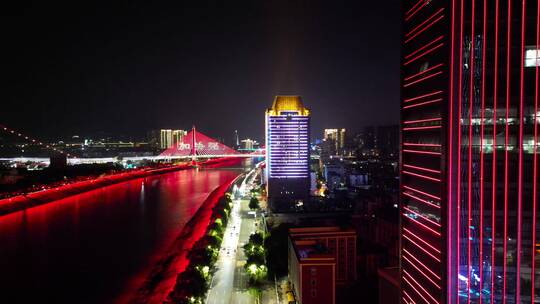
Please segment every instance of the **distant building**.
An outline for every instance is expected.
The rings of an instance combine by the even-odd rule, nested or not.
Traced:
[[[160,147],[160,139],[161,133],[160,135],[160,130],[152,130],[148,132],[147,133],[146,139],[150,147]]]
[[[247,151],[253,150],[258,148],[259,144],[257,141],[248,138],[246,139],[241,140],[241,144],[240,149],[245,150],[249,150]]]
[[[322,141],[320,145],[320,160],[321,164],[324,164],[328,162],[333,156],[337,155],[336,145],[334,140],[330,138],[327,138]]]
[[[318,191],[317,186],[317,173],[313,171],[311,171],[310,174],[310,194],[315,195],[316,195]]]
[[[398,155],[399,151],[399,125],[388,125],[386,126],[377,126],[377,138],[376,142],[377,144],[376,148],[380,151],[381,156],[390,157],[394,157]]]
[[[342,154],[346,144],[346,129],[342,128],[340,129],[324,129],[324,135],[323,140],[326,141],[331,141],[334,145],[334,151],[333,155],[337,154],[340,155]]]
[[[363,145],[362,148],[367,150],[371,149],[375,149],[377,146],[377,142],[375,130],[375,127],[371,126],[369,126],[364,128],[364,132],[362,134],[363,139],[362,140]]]
[[[160,136],[159,147],[162,149],[167,149],[183,141],[183,137],[188,133],[184,130],[183,130],[161,129],[160,132]]]
[[[301,96],[276,96],[272,106],[266,112],[266,159],[267,165],[266,169],[268,196],[270,203],[277,201],[291,201],[308,199],[310,184],[310,170],[309,166],[310,158],[310,141],[309,137],[310,129],[310,111],[304,107]]]
[[[183,130],[173,130],[172,133],[172,145],[170,146],[175,146],[179,143],[183,142],[184,137],[187,135],[187,131]]]
[[[346,183],[346,171],[344,163],[338,160],[339,161],[333,161],[328,163],[324,165],[324,175],[328,189],[333,190],[340,187]]]
[[[366,173],[356,173],[348,175],[349,179],[348,181],[350,186],[353,187],[365,187],[369,185],[370,183],[369,175]]]
[[[234,149],[238,149],[242,146],[240,146],[240,141],[239,137],[238,130],[235,130],[234,132],[233,141],[233,145]]]
[[[172,130],[170,129],[161,129],[160,132],[160,148],[162,149],[166,149],[171,147],[172,145]]]

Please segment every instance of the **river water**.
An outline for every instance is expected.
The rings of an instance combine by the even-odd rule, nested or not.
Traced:
[[[74,196],[58,201],[0,217],[0,303],[109,303],[117,301],[126,293],[130,293],[147,273],[193,215],[211,191],[220,185],[233,179],[241,172],[237,169],[190,169],[130,181]]]

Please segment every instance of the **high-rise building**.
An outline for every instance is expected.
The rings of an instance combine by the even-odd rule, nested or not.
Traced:
[[[161,149],[167,149],[183,141],[183,137],[188,133],[184,130],[183,130],[161,129],[160,132],[160,138],[159,145]]]
[[[172,130],[170,129],[161,129],[160,132],[160,148],[162,149],[166,149],[171,147],[172,145]]]
[[[539,117],[540,14],[539,1],[494,0],[490,1],[438,0],[405,1],[403,18],[401,134],[402,138],[401,155],[401,209],[402,213],[401,266],[402,303],[534,303],[540,301],[540,247],[538,226],[539,168]]]
[[[340,130],[339,128],[338,144],[337,148],[338,148],[339,153],[342,153],[346,145],[346,130],[345,128],[341,128]]]
[[[238,130],[236,130],[235,129],[233,138],[234,142],[233,146],[235,149],[239,149],[240,147],[240,141],[239,137]]]
[[[270,201],[281,201],[298,200],[307,198],[309,194],[310,182],[309,158],[310,128],[310,111],[304,107],[302,100],[300,96],[276,96],[273,103],[272,107],[266,111],[266,161],[267,165],[266,170],[267,179],[268,195]]]
[[[324,135],[323,139],[332,139],[337,141],[338,135],[338,129],[324,129],[323,131]]]
[[[172,145],[170,146],[175,146],[182,142],[184,137],[185,136],[187,135],[187,131],[183,130],[173,130],[172,133]]]
[[[323,140],[320,145],[320,161],[324,164],[330,161],[330,160],[333,156],[337,155],[337,153],[334,140],[333,140],[329,138]]]
[[[378,150],[380,151],[381,156],[390,157],[397,157],[399,149],[399,125],[386,125],[384,126],[378,126],[377,129],[376,141]]]
[[[251,151],[257,149],[259,143],[256,141],[248,138],[246,139],[241,140],[241,149],[244,150]]]
[[[368,126],[367,128],[366,126],[362,135],[363,139],[363,144],[362,148],[367,150],[371,149],[375,149],[377,146],[377,140],[376,136],[375,127],[373,126]]]
[[[323,141],[330,141],[333,143],[334,147],[334,154],[340,154],[342,153],[346,143],[346,129],[342,128],[340,129],[324,129],[324,134]]]

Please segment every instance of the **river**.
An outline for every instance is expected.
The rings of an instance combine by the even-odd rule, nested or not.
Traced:
[[[33,208],[0,217],[0,303],[109,303],[117,301],[126,293],[130,293],[148,272],[196,211],[211,191],[220,185],[235,178],[241,171],[237,169],[190,169],[130,181],[106,187]]]

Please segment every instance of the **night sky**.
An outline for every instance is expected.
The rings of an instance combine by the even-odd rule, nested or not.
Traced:
[[[264,113],[276,94],[302,94],[306,106],[312,109],[312,134],[319,138],[323,128],[340,127],[359,129],[365,125],[397,123],[399,118],[399,59],[400,7],[399,0],[381,1],[318,1],[314,0],[298,1],[257,0],[245,1],[196,1],[110,1],[102,3],[94,1],[74,1],[66,3],[43,1],[33,4],[26,2],[9,7],[3,6],[0,20],[1,54],[0,123],[41,138],[59,138],[76,134],[87,136],[103,133],[141,137],[150,129],[169,128],[188,128],[193,124],[208,135],[229,140],[236,128],[241,136],[263,139]]]

